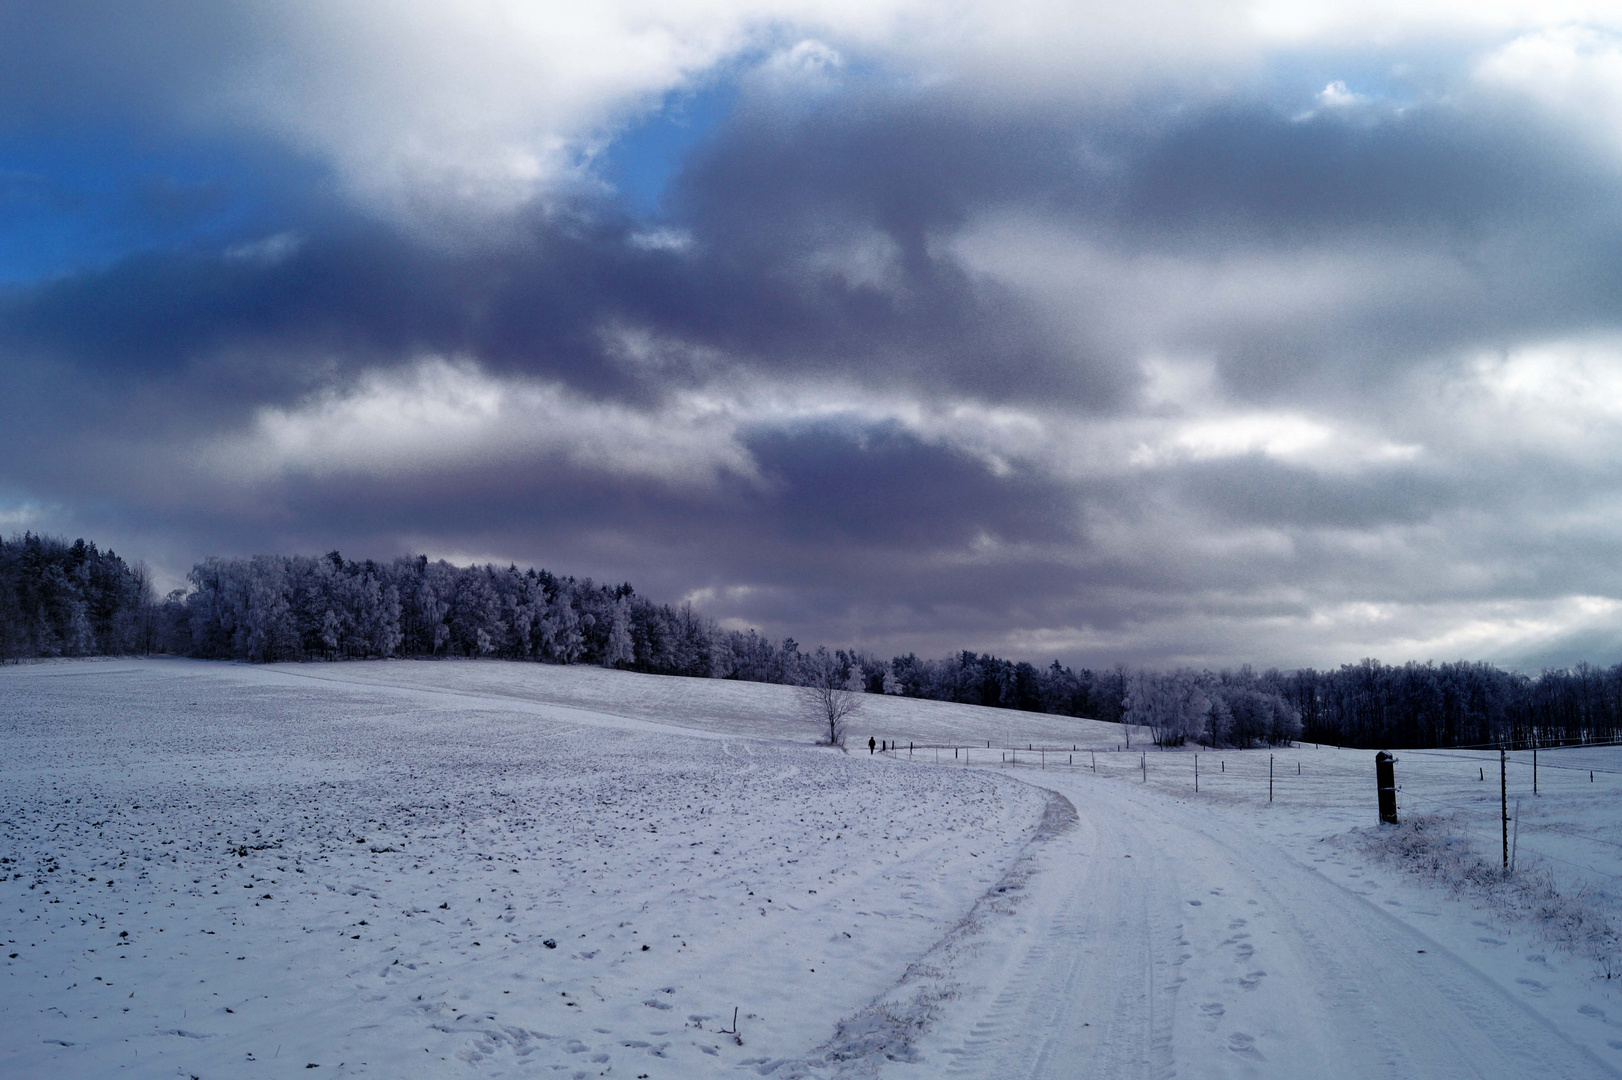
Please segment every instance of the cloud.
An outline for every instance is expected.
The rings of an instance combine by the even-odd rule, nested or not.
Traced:
[[[251,149],[275,193],[250,211],[192,155],[152,192],[209,193],[209,228],[189,232],[187,195],[163,240],[0,291],[0,419],[9,434],[0,511],[146,553],[173,577],[200,554],[287,550],[475,555],[609,578],[798,640],[930,653],[968,647],[1071,662],[1310,663],[1455,654],[1540,662],[1565,647],[1595,658],[1621,642],[1622,491],[1614,477],[1622,364],[1622,193],[1611,130],[1612,29],[1549,25],[1529,7],[1204,4],[1077,8],[1043,4],[607,4],[542,20],[537,5],[284,7],[268,13],[173,3],[145,21],[66,8],[0,16],[39,55],[0,75],[13,140],[64,121],[85,147],[94,123],[193,148],[206,136]],[[595,171],[624,131],[723,83],[725,108],[676,142],[667,189],[645,206],[616,193]],[[30,201],[57,182],[28,175]]]
[[[753,70],[806,87],[855,59],[906,84],[972,86],[977,95],[1002,102],[1075,99],[1122,102],[1162,85],[1202,99],[1253,74],[1272,50],[1398,45],[1446,34],[1468,38],[1512,30],[1535,36],[1569,24],[1606,25],[1610,9],[1598,4],[1389,4],[1182,2],[1064,5],[1038,0],[923,2],[919,0],[661,0],[613,0],[565,8],[538,0],[504,0],[468,5],[370,0],[338,5],[302,0],[263,8],[167,0],[115,11],[88,4],[14,3],[0,22],[0,91],[14,126],[92,121],[197,135],[252,132],[329,165],[349,195],[375,211],[432,228],[465,227],[573,189],[617,131],[731,68]],[[1512,68],[1530,44],[1499,62]]]
[[[204,471],[232,482],[253,484],[291,475],[318,477],[418,476],[516,464],[540,468],[557,458],[579,469],[613,476],[648,478],[675,485],[710,484],[723,472],[754,478],[755,465],[718,408],[696,395],[680,395],[650,413],[583,398],[558,385],[492,377],[470,362],[430,358],[402,371],[369,371],[344,390],[327,390],[292,407],[263,407],[248,430],[208,441],[197,453]]]
[[[1534,102],[1556,122],[1568,127],[1580,136],[1594,141],[1616,156],[1622,149],[1622,24],[1604,28],[1569,24],[1539,29],[1522,34],[1482,58],[1475,67],[1475,78],[1484,86]]]

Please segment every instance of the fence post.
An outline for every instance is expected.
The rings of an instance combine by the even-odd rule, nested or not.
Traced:
[[[1518,838],[1520,807],[1521,801],[1518,797],[1514,817],[1515,821],[1514,834],[1512,840],[1509,868],[1510,873],[1514,874],[1518,845]]]
[[[1538,795],[1538,764],[1537,749],[1535,746],[1532,751],[1533,755],[1533,768],[1534,796]]]
[[[1377,790],[1380,821],[1384,824],[1398,824],[1394,770],[1395,757],[1386,751],[1379,751],[1376,756]]]
[[[1269,802],[1273,802],[1274,774],[1274,756],[1270,753],[1269,760]]]
[[[1142,769],[1142,782],[1146,784],[1146,753],[1140,752],[1141,758],[1140,764]]]
[[[1501,775],[1501,807],[1503,846],[1503,868],[1507,873],[1509,865],[1509,840],[1508,829],[1509,817],[1507,807],[1507,750],[1501,748],[1500,753]]]
[[[1194,755],[1194,787],[1195,793],[1198,793],[1199,787],[1198,754],[1197,751]]]

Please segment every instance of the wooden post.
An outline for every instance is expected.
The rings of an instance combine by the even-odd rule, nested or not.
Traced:
[[[1534,746],[1532,753],[1533,753],[1533,766],[1534,796],[1538,795],[1538,763],[1537,750]]]
[[[1269,760],[1269,802],[1273,802],[1274,772],[1274,756],[1270,753]]]
[[[1140,764],[1142,769],[1142,782],[1146,784],[1146,753],[1140,752],[1141,758]]]
[[[1503,868],[1507,873],[1509,865],[1509,838],[1508,831],[1509,817],[1507,809],[1507,750],[1501,748],[1500,752],[1501,774],[1501,807],[1503,846]]]
[[[1197,751],[1194,755],[1194,787],[1195,793],[1198,793],[1199,787],[1198,756]]]
[[[1511,847],[1509,867],[1510,873],[1514,874],[1518,845],[1518,832],[1519,826],[1520,804],[1521,800],[1517,798],[1516,811],[1514,815],[1515,824]]]
[[[1386,751],[1380,751],[1376,756],[1377,787],[1379,815],[1382,824],[1398,824],[1394,770],[1395,757]]]

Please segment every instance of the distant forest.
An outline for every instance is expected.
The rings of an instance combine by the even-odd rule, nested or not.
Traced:
[[[1330,670],[1149,671],[1119,666],[1097,670],[1016,662],[968,651],[933,661],[910,654],[886,660],[856,649],[802,651],[795,641],[722,628],[699,613],[644,599],[628,584],[611,585],[512,566],[455,566],[421,556],[382,562],[296,556],[208,559],[191,569],[188,588],[157,598],[145,569],[95,545],[30,534],[0,541],[0,658],[11,661],[44,657],[165,653],[256,662],[462,656],[597,665],[649,673],[792,684],[831,664],[854,690],[1144,725],[1158,744],[1250,745],[1300,740],[1353,747],[1538,746],[1622,740],[1622,663],[1603,669],[1585,663],[1529,676],[1477,662],[1386,665],[1372,659]]]

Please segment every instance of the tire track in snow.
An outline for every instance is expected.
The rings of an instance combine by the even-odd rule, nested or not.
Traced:
[[[878,1075],[1048,1078],[1252,1077],[1395,1078],[1615,1077],[1617,1073],[1482,973],[1379,906],[1274,847],[1241,816],[1182,817],[1188,805],[1088,777],[1049,779],[1042,786],[1070,793],[1085,810],[1080,827],[1045,850],[1018,920],[998,927],[1008,951],[980,966],[979,992],[953,1002],[910,1061],[886,1061]]]
[[[995,994],[992,1008],[955,1050],[955,1061],[946,1070],[950,1076],[1029,1077],[1090,1075],[1111,1078],[1161,1077],[1171,1073],[1172,999],[1176,991],[1166,945],[1175,941],[1167,920],[1174,914],[1151,886],[1162,878],[1159,872],[1125,875],[1114,872],[1115,863],[1129,859],[1153,861],[1131,825],[1104,827],[1086,817],[1081,828],[1062,845],[1043,853],[1045,884],[1062,883],[1033,904],[1019,933],[1035,940],[1016,946],[1003,969],[988,976],[988,992]]]

